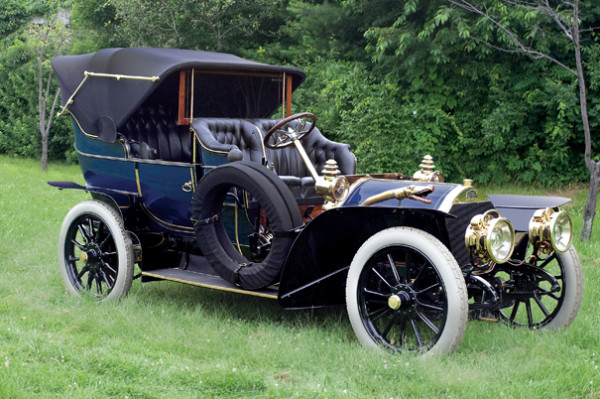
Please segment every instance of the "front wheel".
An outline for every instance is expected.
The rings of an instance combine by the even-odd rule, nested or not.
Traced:
[[[111,300],[118,299],[126,295],[131,286],[134,268],[132,240],[125,230],[123,221],[120,215],[108,205],[99,201],[92,200],[81,202],[71,209],[65,218],[60,232],[58,253],[62,277],[69,292],[78,295],[88,293],[100,300]]]
[[[363,345],[371,347],[382,347],[401,352],[414,352],[432,354],[452,353],[461,341],[465,330],[468,314],[467,291],[461,271],[449,250],[436,237],[417,229],[406,227],[393,227],[375,234],[362,245],[353,259],[349,270],[346,287],[347,309],[352,326],[358,338]]]
[[[530,328],[545,328],[554,330],[564,328],[570,325],[575,318],[581,305],[583,289],[583,277],[582,268],[576,250],[572,247],[564,253],[553,252],[547,258],[536,260],[535,265],[554,277],[557,283],[557,290],[552,290],[551,285],[544,279],[518,272],[518,269],[513,270],[513,275],[509,278],[513,281],[515,286],[514,291],[523,293],[522,295],[513,295],[517,298],[506,308],[499,311],[500,318],[513,326],[526,326]]]

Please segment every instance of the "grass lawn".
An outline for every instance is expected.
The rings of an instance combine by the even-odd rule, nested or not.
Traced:
[[[36,161],[0,157],[0,398],[352,398],[599,398],[600,390],[600,219],[596,223],[592,243],[576,244],[583,266],[585,285],[582,308],[571,327],[559,332],[512,329],[500,323],[469,322],[463,342],[451,356],[422,359],[411,356],[382,353],[361,347],[353,333],[344,308],[309,311],[284,311],[275,301],[164,282],[143,284],[136,279],[128,297],[118,302],[101,303],[68,295],[61,280],[57,257],[58,234],[63,217],[73,205],[88,198],[86,193],[56,190],[45,184],[50,180],[71,180],[84,184],[79,167],[51,164],[45,175]],[[513,192],[572,196],[574,200],[569,209],[579,233],[586,191],[581,187],[549,192],[519,189],[487,189],[491,192]]]

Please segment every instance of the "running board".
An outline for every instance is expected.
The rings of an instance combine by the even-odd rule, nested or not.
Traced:
[[[224,280],[219,276],[191,270],[186,270],[178,268],[168,268],[149,271],[143,271],[142,276],[171,281],[207,288],[256,296],[273,299],[278,299],[278,288],[274,286],[270,286],[260,290],[247,290],[230,283]]]

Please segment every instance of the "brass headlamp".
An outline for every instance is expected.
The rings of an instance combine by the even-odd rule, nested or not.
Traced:
[[[477,257],[486,262],[491,261],[500,264],[507,262],[510,258],[513,252],[515,244],[515,234],[513,226],[509,220],[501,217],[500,213],[496,210],[492,209],[482,214],[477,215],[472,218],[470,224],[465,233],[465,244],[472,256]]]
[[[545,208],[536,211],[529,223],[529,238],[531,243],[544,249],[545,247],[545,252],[549,252],[550,248],[559,253],[563,253],[568,250],[571,244],[573,236],[573,226],[572,221],[568,213],[557,208]]]

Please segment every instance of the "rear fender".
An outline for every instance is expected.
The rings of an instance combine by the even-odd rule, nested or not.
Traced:
[[[133,193],[111,192],[107,190],[103,190],[92,187],[82,186],[76,183],[68,181],[49,181],[47,184],[60,190],[66,189],[73,190],[80,190],[91,194],[92,198],[106,203],[117,211],[123,218],[123,209],[129,208],[129,196]]]
[[[445,225],[445,219],[452,216],[442,211],[404,208],[342,207],[323,212],[308,224],[295,240],[284,265],[281,276],[279,294],[279,304],[285,308],[309,308],[344,304],[346,278],[349,266],[359,247],[371,236],[381,230],[395,226],[407,226],[414,227],[432,234],[448,246],[448,236]]]

